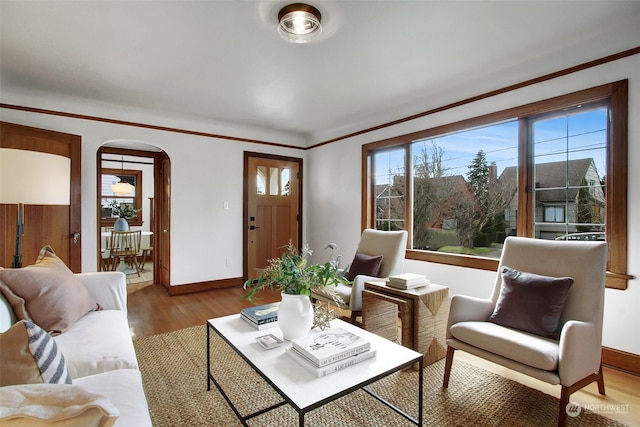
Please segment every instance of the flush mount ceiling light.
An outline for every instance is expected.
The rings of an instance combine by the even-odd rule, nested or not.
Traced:
[[[279,24],[278,29],[279,33],[285,40],[296,43],[305,43],[320,35],[322,28],[320,23],[321,19],[321,13],[315,7],[305,4],[297,3],[288,5],[281,9],[278,15]]]

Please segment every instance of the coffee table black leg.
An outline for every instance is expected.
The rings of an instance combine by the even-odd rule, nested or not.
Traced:
[[[421,356],[419,364],[419,378],[418,391],[419,395],[418,404],[418,426],[422,427],[423,423],[423,370],[424,358]]]
[[[210,391],[210,386],[211,382],[210,377],[210,328],[208,321],[207,323],[207,391]]]

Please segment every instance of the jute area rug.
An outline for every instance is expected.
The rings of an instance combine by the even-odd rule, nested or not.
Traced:
[[[133,340],[142,374],[145,392],[154,426],[236,426],[241,424],[214,385],[207,392],[206,357],[206,327],[202,325],[164,334]],[[441,388],[444,364],[442,360],[424,368],[423,424],[430,426],[557,426],[558,399],[464,362],[454,360],[449,387],[446,391]],[[279,395],[257,374],[222,340],[212,333],[211,352],[215,362],[211,371],[242,414],[247,414],[281,401]],[[308,426],[407,426],[412,424],[364,392],[357,391],[307,414],[304,422]],[[372,384],[371,388],[412,416],[417,418],[417,371],[410,370],[397,373]],[[297,414],[288,404],[248,421],[251,426],[296,426],[298,422]],[[568,420],[568,426],[621,426],[617,422],[588,411]]]

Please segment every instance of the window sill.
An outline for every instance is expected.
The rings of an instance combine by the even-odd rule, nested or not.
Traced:
[[[404,258],[413,260],[429,262],[488,271],[497,271],[499,260],[490,258],[478,257],[466,255],[452,254],[426,251],[412,250],[408,249]],[[627,289],[628,284],[628,280],[633,279],[633,276],[625,274],[611,272],[607,271],[606,276],[606,288],[613,289],[623,290]]]

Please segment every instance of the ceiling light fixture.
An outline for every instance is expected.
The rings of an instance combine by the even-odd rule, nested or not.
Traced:
[[[282,38],[288,41],[296,43],[306,43],[318,36],[321,32],[322,28],[321,23],[321,13],[314,7],[306,4],[296,3],[283,7],[278,14],[279,27],[278,25],[278,31]]]
[[[124,161],[122,155],[121,164],[122,170],[120,178],[120,182],[111,185],[112,190],[116,195],[123,196],[128,195],[132,193],[135,187],[126,181],[124,177]]]

